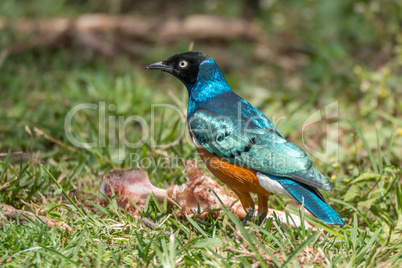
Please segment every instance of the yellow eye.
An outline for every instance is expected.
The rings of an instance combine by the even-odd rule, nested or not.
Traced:
[[[184,60],[180,60],[179,65],[179,67],[183,69],[187,67],[188,65],[188,61]]]

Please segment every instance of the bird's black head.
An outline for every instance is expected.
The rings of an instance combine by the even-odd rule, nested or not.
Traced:
[[[192,51],[187,52],[176,54],[169,58],[163,61],[151,64],[145,67],[146,70],[153,70],[151,69],[161,70],[170,73],[182,81],[186,85],[192,84],[196,82],[199,70],[199,65],[210,57],[208,55],[202,52]]]

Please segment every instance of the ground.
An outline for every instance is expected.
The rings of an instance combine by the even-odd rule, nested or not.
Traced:
[[[270,38],[267,46],[245,40],[218,41],[210,40],[195,43],[195,49],[204,51],[217,60],[232,88],[268,116],[285,137],[307,151],[312,157],[315,167],[330,178],[335,190],[321,193],[346,222],[345,227],[331,227],[317,223],[323,232],[289,228],[268,220],[260,227],[251,222],[245,227],[229,212],[217,219],[176,218],[171,207],[149,198],[142,215],[154,221],[161,227],[152,231],[139,219],[134,218],[118,207],[112,199],[108,207],[99,206],[97,199],[102,174],[113,169],[140,166],[149,173],[152,183],[160,187],[185,182],[181,160],[198,159],[195,148],[189,140],[185,124],[178,111],[185,111],[187,103],[187,91],[180,83],[166,74],[144,71],[143,67],[189,48],[188,39],[166,44],[154,43],[141,46],[141,54],[117,53],[110,58],[69,42],[59,46],[30,48],[11,54],[6,50],[19,40],[18,33],[3,29],[0,38],[0,203],[66,222],[72,230],[65,230],[36,222],[22,225],[4,220],[0,232],[0,264],[6,266],[103,266],[112,265],[141,266],[230,266],[303,265],[311,262],[320,267],[329,264],[339,267],[396,267],[402,265],[402,193],[401,184],[402,144],[402,90],[401,86],[402,42],[400,23],[401,6],[391,1],[374,1],[343,3],[329,1],[285,1],[261,1],[261,7],[252,21]],[[0,4],[0,15],[8,19],[67,16],[93,12],[120,13],[122,8],[106,1],[101,5],[76,1],[51,5],[50,1],[43,0],[23,5],[18,1],[6,1]],[[239,17],[242,13],[240,0],[231,5],[212,1],[198,8],[183,0],[183,9],[168,8],[164,12],[176,15],[188,15],[197,9],[213,15]],[[155,15],[159,6],[152,0],[146,8],[137,10],[121,0],[129,14]],[[284,209],[289,200],[274,196],[269,203],[271,208]],[[78,140],[97,143],[86,148],[77,147],[70,135]],[[65,126],[74,107],[79,110],[72,118],[71,128]],[[318,256],[315,260],[301,257],[309,251]],[[139,116],[125,127],[121,124],[131,116]],[[138,143],[130,148],[127,142]],[[184,137],[173,143],[183,133]]]

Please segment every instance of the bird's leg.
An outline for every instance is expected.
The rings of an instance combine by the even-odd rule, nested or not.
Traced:
[[[270,194],[258,194],[258,212],[259,218],[258,225],[261,225],[265,218],[266,218],[268,210],[268,202]]]
[[[247,221],[253,216],[254,212],[255,205],[254,202],[249,193],[239,192],[235,191],[236,195],[238,196],[241,203],[245,211],[246,211],[246,215],[242,221],[243,225],[246,225]]]

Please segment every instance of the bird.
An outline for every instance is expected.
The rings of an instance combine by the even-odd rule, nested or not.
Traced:
[[[255,204],[250,193],[258,194],[258,224],[262,223],[268,213],[268,202],[271,195],[277,195],[295,199],[314,216],[326,224],[331,225],[344,225],[344,221],[326,202],[319,190],[332,191],[332,185],[328,178],[313,167],[311,158],[300,148],[287,140],[264,114],[248,102],[235,93],[228,84],[215,60],[203,52],[195,51],[190,51],[176,54],[165,60],[145,66],[145,70],[158,70],[169,73],[177,78],[186,86],[189,96],[187,112],[187,124],[191,138],[203,162],[213,175],[229,187],[238,197],[246,213],[246,217],[242,220],[244,225],[253,217],[255,210]]]

